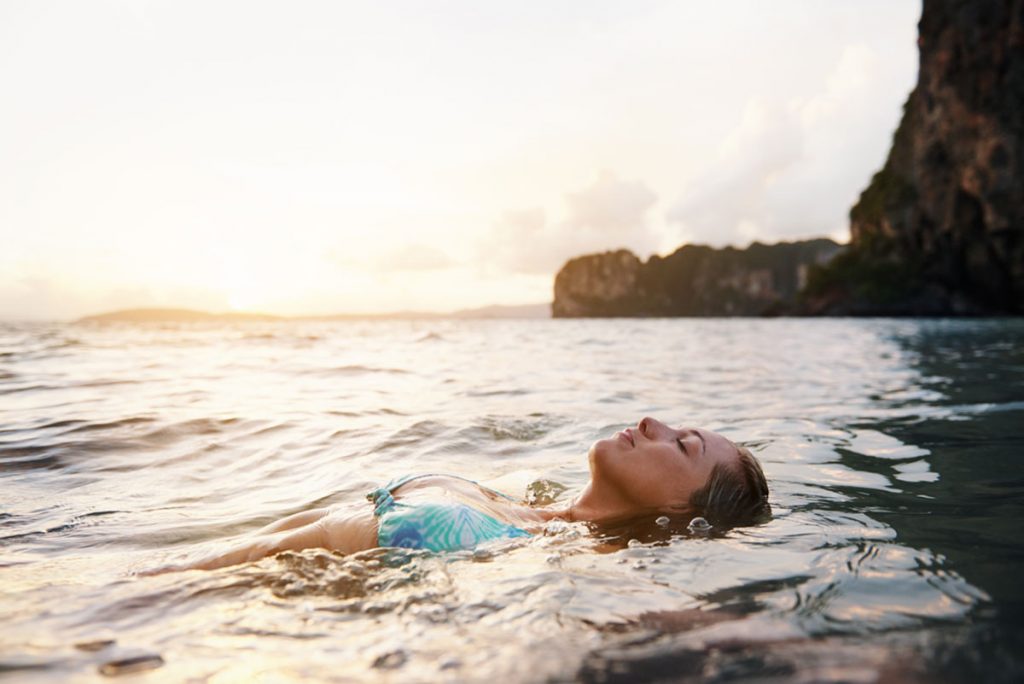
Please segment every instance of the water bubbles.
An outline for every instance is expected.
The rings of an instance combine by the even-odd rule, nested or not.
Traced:
[[[667,528],[671,521],[668,516],[660,516],[655,520],[655,524],[662,528]]]
[[[544,536],[559,538],[565,540],[577,539],[580,535],[579,526],[567,522],[559,519],[554,519],[545,524],[543,531]]]
[[[544,526],[544,533],[555,537],[569,528],[569,524],[563,520],[557,519],[553,519]]]
[[[688,529],[693,533],[698,534],[705,534],[709,533],[713,526],[704,518],[699,516],[692,519],[688,525]]]

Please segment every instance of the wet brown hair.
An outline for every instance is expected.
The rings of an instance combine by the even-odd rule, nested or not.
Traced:
[[[751,524],[764,521],[771,516],[767,483],[760,464],[748,449],[737,446],[739,457],[736,463],[730,464],[719,463],[713,468],[706,484],[692,493],[688,506],[714,526],[725,526]]]

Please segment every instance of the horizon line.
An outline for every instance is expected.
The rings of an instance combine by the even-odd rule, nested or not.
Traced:
[[[249,310],[214,311],[171,306],[141,307],[108,310],[92,314],[66,318],[32,318],[0,317],[0,321],[7,323],[25,322],[40,323],[50,322],[57,323],[150,322],[192,322],[217,320],[254,321],[302,321],[342,319],[354,320],[363,319],[399,319],[469,317],[479,313],[481,318],[497,318],[503,317],[515,318],[515,312],[537,310],[535,314],[525,317],[542,318],[538,314],[545,306],[549,317],[552,301],[517,304],[496,304],[441,311],[419,310],[397,310],[373,312],[344,312],[313,314],[278,314]]]

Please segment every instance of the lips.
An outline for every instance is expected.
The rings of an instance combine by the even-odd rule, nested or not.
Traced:
[[[624,431],[620,431],[618,434],[619,436],[625,438],[634,448],[636,445],[635,438],[633,434],[631,429],[627,429]]]

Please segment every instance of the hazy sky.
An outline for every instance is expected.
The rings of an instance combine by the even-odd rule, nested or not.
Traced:
[[[119,307],[184,306],[211,310],[250,309],[287,314],[410,309],[443,310],[489,304],[549,301],[554,274],[567,257],[626,246],[645,258],[689,241],[723,245],[827,235],[846,240],[848,209],[884,159],[904,101],[916,79],[919,0],[654,2],[537,1],[193,2],[0,0],[0,318],[65,318]]]

